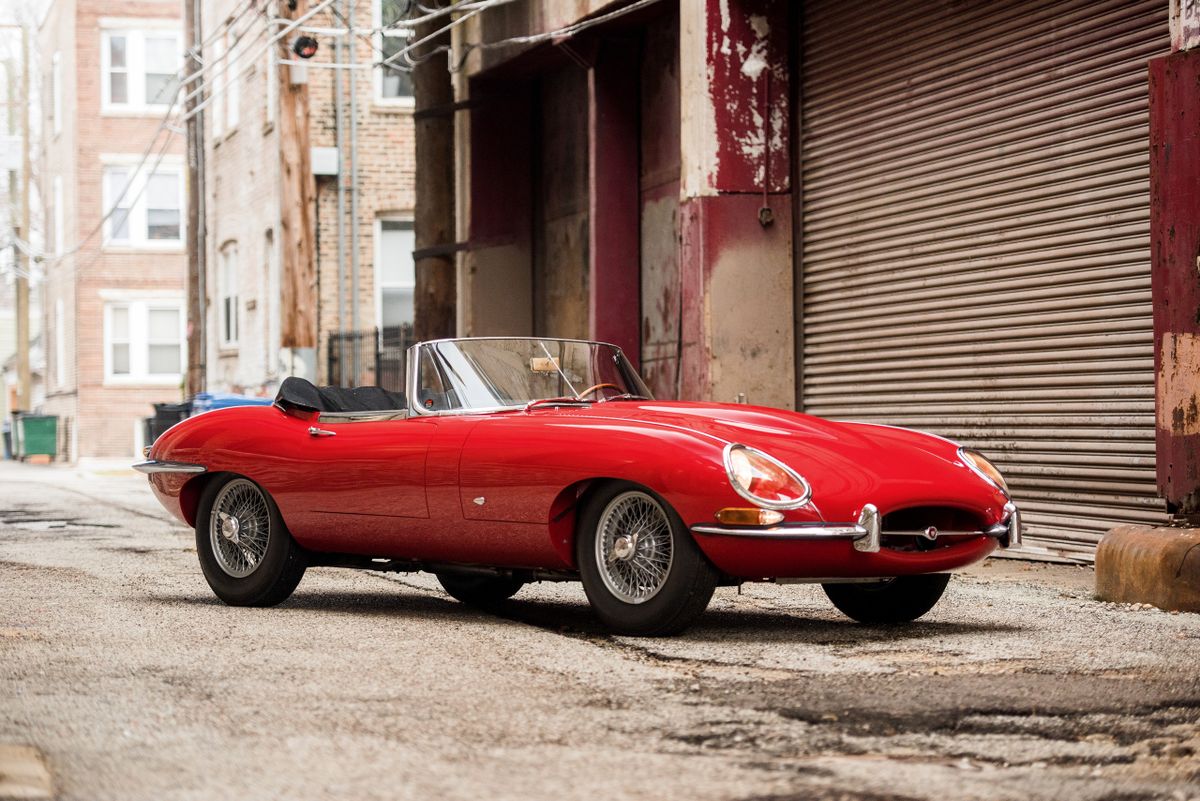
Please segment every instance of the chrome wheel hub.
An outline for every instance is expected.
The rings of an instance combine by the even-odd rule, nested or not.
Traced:
[[[629,491],[616,496],[604,509],[599,522],[595,542],[595,553],[600,575],[605,588],[616,598],[627,603],[640,604],[653,598],[666,583],[673,561],[673,548],[671,524],[667,512],[657,500],[645,492]]]
[[[246,479],[235,479],[221,488],[213,502],[209,523],[211,551],[219,568],[233,578],[243,578],[253,573],[266,555],[270,534],[270,516],[266,498],[258,486]]]

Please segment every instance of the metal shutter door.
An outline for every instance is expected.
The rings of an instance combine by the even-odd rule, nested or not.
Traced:
[[[879,14],[874,2],[807,2],[803,26],[802,251],[802,398],[805,411],[827,417],[889,423],[935,432],[980,449],[1002,468],[1025,515],[1030,546],[1089,560],[1102,533],[1117,523],[1166,521],[1155,483],[1153,344],[1150,289],[1146,61],[1167,48],[1167,2],[902,2]]]

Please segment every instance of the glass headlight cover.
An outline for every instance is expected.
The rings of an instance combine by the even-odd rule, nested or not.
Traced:
[[[762,452],[748,446],[739,444],[729,444],[724,451],[724,463],[730,483],[738,494],[747,500],[762,508],[775,510],[799,508],[807,503],[813,493],[808,482],[788,466]]]
[[[976,451],[960,448],[959,453],[961,459],[968,467],[987,481],[1001,490],[1007,495],[1009,491],[1006,482],[998,469],[981,454]]]

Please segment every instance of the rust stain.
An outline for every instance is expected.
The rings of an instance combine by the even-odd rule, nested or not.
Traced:
[[[1190,333],[1167,332],[1163,335],[1161,350],[1161,365],[1157,379],[1158,402],[1157,407],[1158,426],[1176,435],[1189,435],[1200,434],[1200,381],[1196,380],[1200,372],[1200,336]]]

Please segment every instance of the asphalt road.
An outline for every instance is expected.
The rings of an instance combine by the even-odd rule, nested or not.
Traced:
[[[117,470],[69,470],[0,464],[0,744],[40,749],[60,799],[589,799],[1080,799],[1085,800],[1200,799],[1200,618],[1092,601],[1090,570],[993,560],[956,578],[941,604],[919,624],[887,629],[858,626],[841,617],[815,587],[760,585],[720,590],[703,622],[678,639],[610,638],[593,622],[578,584],[526,587],[498,616],[479,614],[446,597],[431,578],[312,569],[290,602],[270,610],[225,608],[210,594],[196,563],[192,532],[167,521],[138,476]]]

